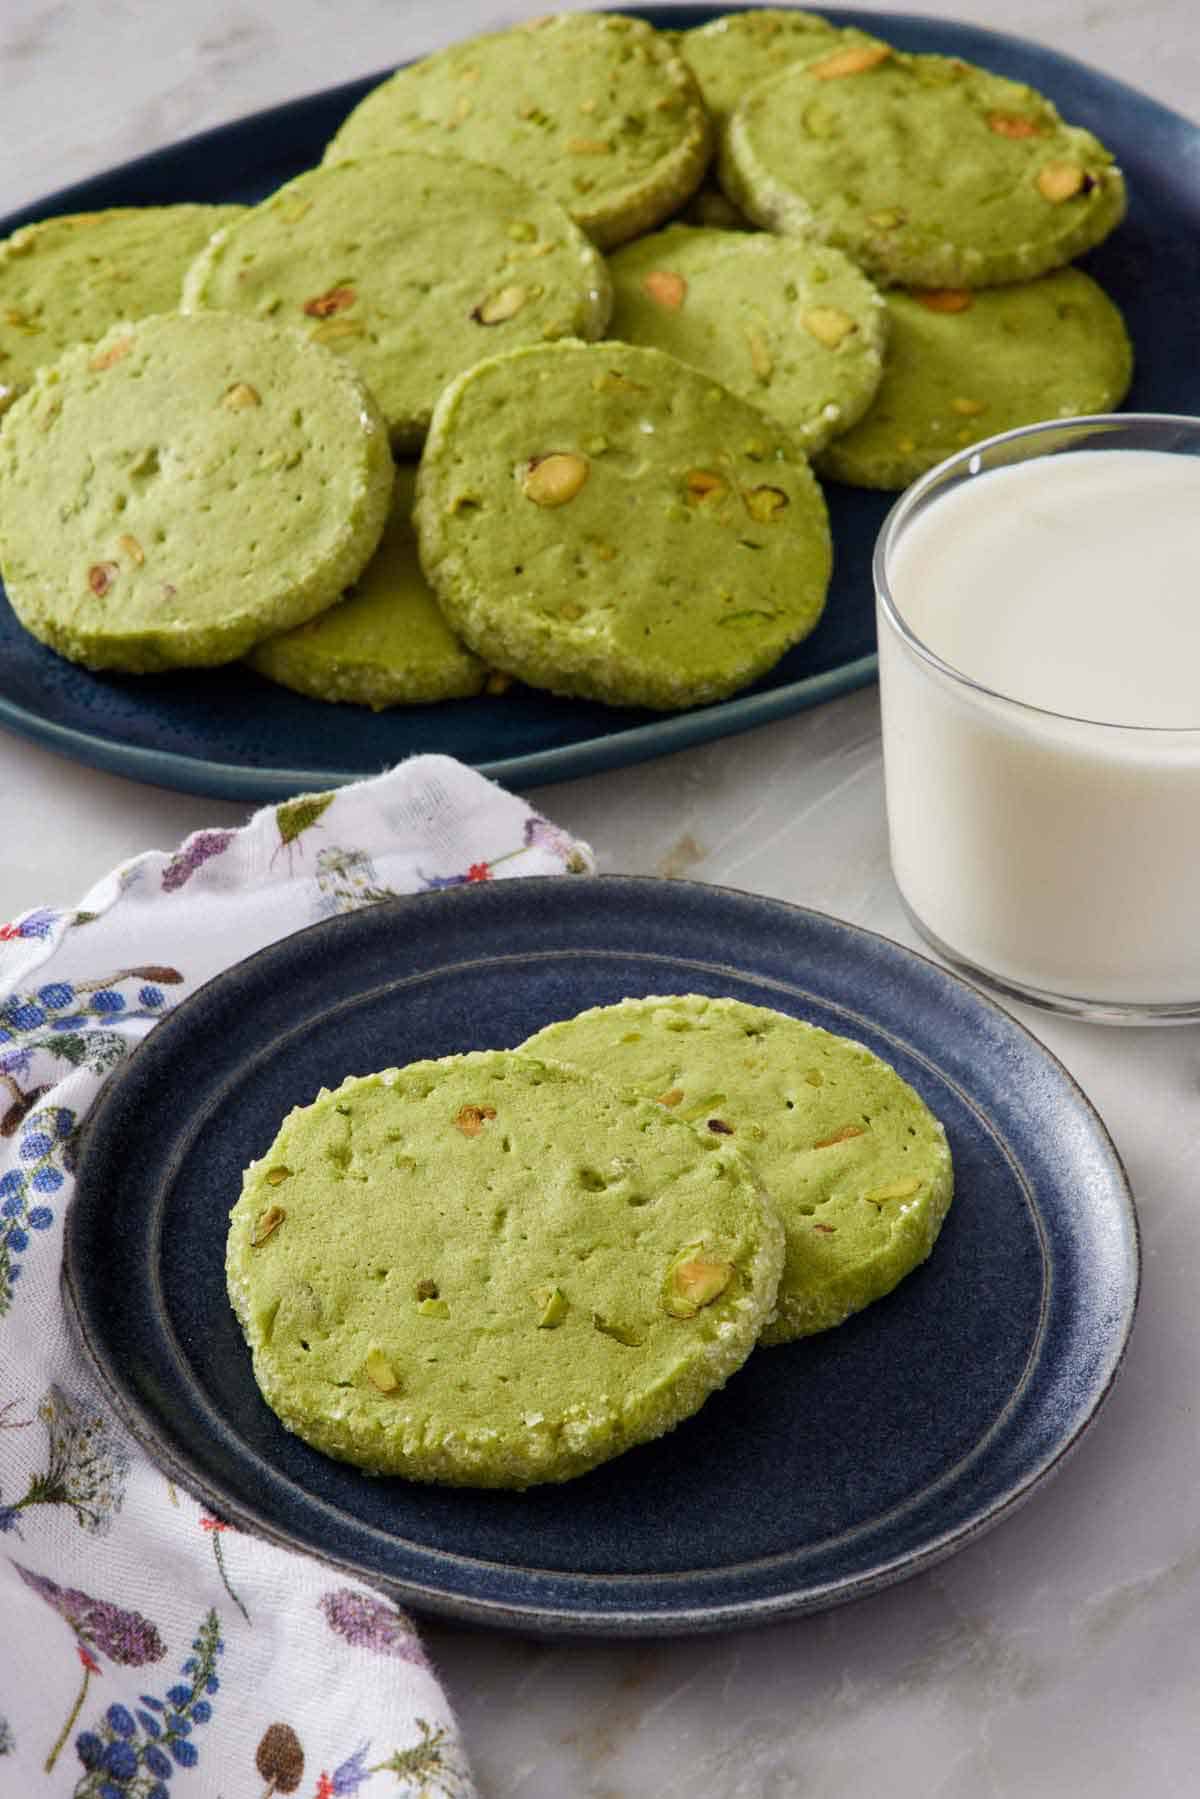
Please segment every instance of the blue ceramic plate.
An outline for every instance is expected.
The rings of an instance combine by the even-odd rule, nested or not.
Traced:
[[[382,1584],[416,1607],[537,1632],[624,1635],[709,1630],[818,1609],[891,1583],[951,1553],[1030,1495],[1077,1442],[1111,1387],[1132,1322],[1138,1286],[1138,1231],[1125,1177],[1102,1124],[1061,1066],[1009,1016],[955,977],[888,941],[814,912],[701,884],[607,877],[509,881],[386,902],[297,933],[215,979],[162,1021],[107,1089],[87,1132],[65,1249],[67,1290],[93,1362],[130,1427],[174,1477],[231,1520]],[[831,1333],[760,1352],[683,1427],[570,1483],[516,1494],[434,1488],[362,1476],[289,1436],[260,1398],[223,1283],[225,1224],[245,1163],[266,1151],[285,1112],[348,1075],[416,1058],[517,1043],[544,1023],[623,996],[684,991],[724,994],[777,1008],[863,1041],[894,1064],[946,1123],[957,1171],[957,1196],[932,1258],[892,1294]]]
[[[875,649],[870,554],[889,496],[829,487],[837,563],[828,606],[816,633],[745,694],[718,705],[666,717],[556,698],[521,688],[504,695],[372,714],[358,707],[324,705],[296,696],[241,668],[142,679],[94,675],[59,658],[22,632],[0,590],[0,724],[92,765],[170,787],[259,803],[365,776],[418,751],[443,751],[510,783],[546,782],[631,763],[785,716],[875,678]],[[1200,289],[1200,129],[1111,78],[1019,38],[923,17],[833,11],[829,16],[875,29],[902,48],[958,54],[1045,90],[1069,120],[1092,128],[1115,150],[1127,173],[1133,201],[1127,222],[1086,264],[1124,309],[1137,351],[1139,369],[1129,403],[1138,410],[1200,414],[1197,293]],[[257,200],[315,161],[344,116],[378,76],[256,114],[62,191],[0,222],[0,234],[50,213],[127,204],[174,201]],[[657,24],[696,25],[728,8],[631,8]]]

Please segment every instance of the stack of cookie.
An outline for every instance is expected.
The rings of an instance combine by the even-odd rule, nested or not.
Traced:
[[[831,1328],[888,1293],[930,1255],[952,1198],[953,1173],[944,1130],[912,1088],[865,1047],[764,1007],[686,994],[632,999],[548,1025],[516,1050],[475,1052],[351,1079],[290,1115],[263,1157],[248,1168],[227,1236],[227,1283],[263,1396],[286,1425],[318,1449],[373,1471],[453,1484],[511,1488],[570,1478],[690,1417],[762,1344],[778,1345]]]
[[[1122,179],[1105,149],[1031,90],[951,58],[908,55],[810,14],[779,10],[736,14],[681,34],[617,15],[565,14],[454,46],[396,73],[351,112],[317,167],[252,208],[160,207],[50,220],[0,245],[0,545],[0,568],[16,615],[45,643],[88,666],[138,673],[249,657],[259,672],[314,696],[376,707],[468,695],[516,679],[559,693],[667,710],[723,699],[763,674],[820,619],[832,565],[826,506],[814,474],[867,486],[899,487],[962,444],[1038,418],[1110,409],[1128,388],[1131,353],[1119,312],[1086,274],[1065,265],[1116,226],[1125,207]],[[395,479],[387,449],[421,467]]]

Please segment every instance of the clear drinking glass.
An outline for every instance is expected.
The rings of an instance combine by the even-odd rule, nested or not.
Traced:
[[[1063,1013],[1110,1022],[1189,1022],[1200,1020],[1200,666],[1196,670],[1195,727],[1120,724],[1068,715],[1010,697],[957,670],[929,649],[902,615],[892,591],[897,562],[916,519],[981,475],[1035,458],[1136,449],[1200,457],[1200,419],[1129,413],[1036,424],[980,443],[940,464],[903,493],[884,523],[875,552],[884,766],[892,865],[903,902],[919,934],[952,966],[1007,995]],[[1200,508],[1194,553],[1187,565],[1200,609]],[[1139,594],[1129,594],[1131,629],[1137,629]]]

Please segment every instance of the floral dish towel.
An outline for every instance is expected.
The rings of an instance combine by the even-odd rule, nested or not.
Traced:
[[[166,1012],[205,980],[268,943],[324,917],[404,893],[519,875],[590,872],[591,853],[514,797],[449,758],[422,755],[367,783],[264,808],[242,830],[200,830],[173,854],[145,853],[100,882],[75,911],[36,910],[0,928],[0,1794],[16,1799],[190,1799],[418,1795],[471,1799],[474,1790],[452,1713],[409,1617],[366,1585],[234,1529],[158,1472],[108,1412],[66,1326],[59,1289],[63,1226],[80,1123],[107,1077]]]

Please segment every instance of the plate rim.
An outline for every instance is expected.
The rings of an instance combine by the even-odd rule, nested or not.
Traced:
[[[826,937],[840,933],[865,941],[902,971],[909,967],[940,994],[967,1000],[1065,1084],[1109,1170],[1106,1214],[1123,1227],[1122,1306],[1104,1330],[1104,1353],[1064,1436],[1055,1434],[1031,1469],[1006,1478],[1002,1491],[958,1522],[927,1537],[921,1546],[885,1554],[867,1571],[792,1586],[786,1591],[651,1608],[634,1603],[617,1608],[466,1593],[411,1574],[399,1577],[365,1565],[348,1553],[322,1548],[206,1474],[198,1471],[159,1432],[159,1420],[127,1384],[89,1319],[81,1282],[80,1203],[74,1195],[64,1229],[62,1280],[68,1318],[92,1372],[127,1429],[171,1479],[247,1532],[375,1586],[402,1604],[462,1622],[550,1637],[667,1637],[717,1631],[817,1613],[894,1585],[949,1557],[1019,1509],[1061,1468],[1088,1435],[1122,1371],[1136,1317],[1142,1280],[1140,1221],[1127,1171],[1106,1124],[1075,1077],[1035,1033],[989,995],[932,959],[884,934],[809,906],[713,883],[613,873],[589,877],[589,887],[618,888],[675,892],[685,903],[712,898],[774,911]],[[149,1043],[197,998],[275,954],[294,952],[298,941],[337,926],[337,919],[323,919],[264,946],[200,984],[141,1041],[109,1079],[87,1115],[79,1160],[81,1175],[94,1130],[119,1103],[122,1080]],[[418,1543],[417,1552],[429,1562],[481,1562],[515,1584],[532,1575],[560,1588],[585,1577],[566,1569],[539,1570]],[[406,894],[359,912],[391,914],[416,902],[454,905],[460,894]],[[711,1567],[674,1573],[604,1576],[602,1580],[652,1583],[732,1573],[729,1569]],[[543,894],[558,893],[568,905],[571,892],[557,875],[494,884],[515,889],[512,904],[527,882]],[[794,1549],[754,1560],[752,1567],[796,1556]],[[920,1040],[909,1046],[919,1056],[930,1054]],[[907,1504],[929,1492],[927,1486],[900,1503]],[[837,995],[821,994],[827,1005],[838,1006]],[[969,1094],[969,1101],[988,1118],[980,1100]]]
[[[877,672],[877,655],[870,653],[770,689],[563,744],[478,759],[469,764],[490,778],[545,785],[642,762],[784,718],[871,683]],[[17,736],[89,766],[146,783],[215,798],[265,804],[301,791],[325,791],[365,777],[367,769],[256,768],[252,765],[129,742],[113,734],[52,721],[0,694],[0,726]],[[835,6],[824,9],[830,19],[888,33],[940,31],[961,34],[986,49],[1032,54],[1064,80],[1084,80],[1108,94],[1127,114],[1132,105],[1143,132],[1167,133],[1182,145],[1200,146],[1200,125],[1136,87],[1082,59],[1016,32],[915,11],[891,13],[864,8]],[[143,174],[152,184],[165,160],[239,139],[253,140],[320,105],[347,105],[402,64],[396,62],[383,69],[254,110],[96,172],[15,210],[0,221],[0,235],[27,223],[89,202],[89,190],[99,183]],[[628,8],[604,7],[601,11],[630,10],[662,28],[685,30],[746,5],[692,4],[670,7],[632,2]]]

